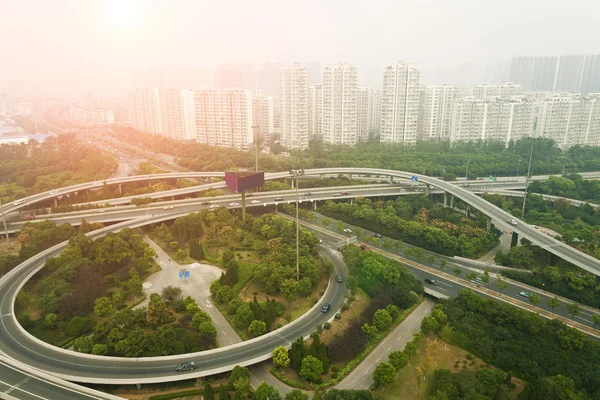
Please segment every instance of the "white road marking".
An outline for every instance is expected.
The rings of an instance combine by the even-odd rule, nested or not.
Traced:
[[[212,308],[213,307],[210,301],[208,300],[207,299],[206,305],[208,308]]]

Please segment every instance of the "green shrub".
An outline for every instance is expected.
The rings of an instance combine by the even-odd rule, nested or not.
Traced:
[[[470,353],[466,355],[466,359],[469,360],[474,360],[475,358],[476,357],[472,354]]]
[[[341,315],[338,311],[338,313],[336,313],[335,318],[336,319],[338,320],[341,319]]]
[[[342,307],[342,311],[345,311],[349,309],[350,307],[351,306],[347,303],[344,303]]]
[[[329,322],[325,322],[323,325],[323,328],[329,330],[331,328],[331,324]]]

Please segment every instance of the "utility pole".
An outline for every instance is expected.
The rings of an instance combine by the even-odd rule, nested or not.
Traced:
[[[255,144],[255,171],[257,172],[259,171],[258,166],[258,152],[259,142],[258,131],[258,127],[257,125],[253,125],[252,127]]]
[[[2,205],[2,201],[0,198],[0,213],[2,214],[2,218],[7,241],[8,245],[8,249],[9,251],[13,249],[12,248],[10,241],[9,234],[7,230],[6,219],[5,221],[5,216]]]
[[[525,210],[526,204],[526,200],[528,191],[529,181],[531,169],[532,157],[534,145],[534,139],[532,136],[531,141],[531,147],[527,173],[526,180],[525,195],[523,200],[523,204],[521,218],[522,220],[524,217]]]
[[[304,169],[293,169],[289,171],[292,178],[292,183],[294,178],[296,178],[295,192],[296,194],[296,216],[295,220],[296,226],[296,265],[297,281],[301,280],[300,279],[299,266],[299,200],[298,177],[304,175]]]
[[[468,168],[470,160],[468,160],[466,166],[466,168],[465,179],[468,180]]]

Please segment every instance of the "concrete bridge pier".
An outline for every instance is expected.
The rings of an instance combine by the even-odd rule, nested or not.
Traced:
[[[454,196],[452,193],[450,196],[450,208],[453,209],[454,207]]]
[[[394,177],[392,176],[390,176],[390,184],[393,184],[394,180]]]
[[[212,177],[207,177],[206,182],[210,184],[211,182],[212,184]]]
[[[56,197],[53,199],[54,207],[58,207],[58,198]]]
[[[430,193],[430,189],[431,189],[429,184],[426,184],[426,195],[429,195]]]
[[[486,217],[486,229],[489,233],[491,231],[492,221],[492,219],[488,217],[487,219]]]
[[[317,206],[317,201],[315,201],[317,200],[313,201],[313,208],[316,212]]]
[[[122,191],[122,184],[120,183],[118,185],[119,193],[122,197],[123,194]],[[149,187],[150,185],[151,187],[150,182],[147,182],[149,183]]]
[[[519,241],[518,235],[517,233],[513,231],[512,234],[510,248],[514,247],[518,245],[518,239]]]
[[[446,192],[444,192],[444,198],[443,207],[446,208],[448,207],[448,193]]]
[[[470,206],[471,205],[467,204],[466,211],[466,217],[469,218],[470,216]]]

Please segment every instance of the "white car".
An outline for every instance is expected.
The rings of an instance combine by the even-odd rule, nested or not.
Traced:
[[[346,229],[343,229],[343,232],[350,234],[352,233],[352,230],[348,228],[344,228]]]
[[[258,204],[262,202],[259,200],[253,200],[252,199],[251,204]]]
[[[52,190],[54,191],[50,191],[49,194],[51,195],[55,195],[59,193],[59,190]]]
[[[99,181],[95,181],[94,183],[93,181],[93,186],[96,187],[103,185],[101,184],[103,183]]]
[[[210,205],[209,209],[214,209],[219,207],[219,205],[215,204],[211,204],[213,205]]]
[[[508,223],[514,226],[516,226],[518,224],[516,220],[512,219],[510,219],[509,218]]]
[[[168,205],[163,207],[164,210],[173,209],[173,206],[172,205]]]
[[[228,205],[231,206],[239,206],[239,203],[235,202],[232,202]]]

